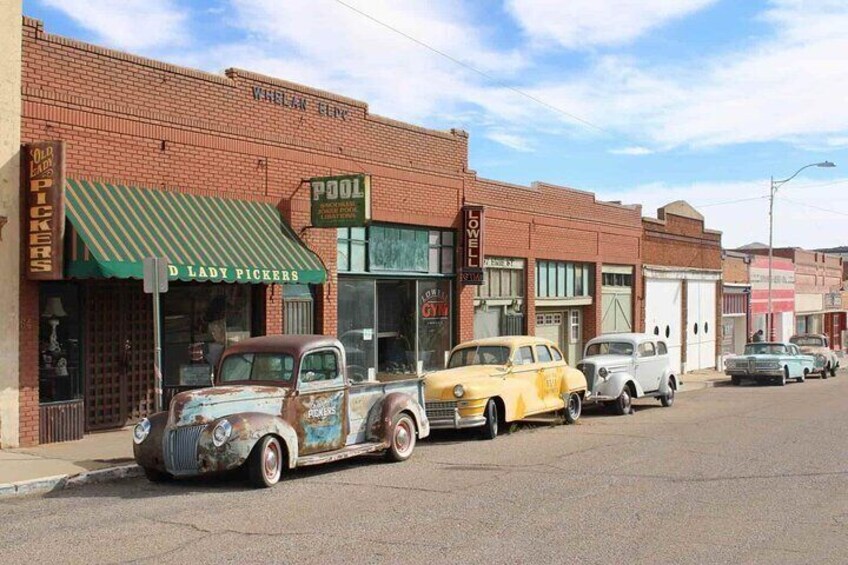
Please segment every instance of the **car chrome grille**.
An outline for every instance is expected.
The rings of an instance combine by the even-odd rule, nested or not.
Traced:
[[[589,391],[593,391],[593,388],[595,380],[595,367],[593,363],[581,362],[577,364],[576,368],[581,371],[584,375],[586,379],[587,383],[587,387]]]
[[[453,419],[457,408],[457,401],[437,401],[435,402],[426,402],[425,409],[427,417],[432,420],[441,419]]]
[[[205,426],[200,425],[175,428],[166,434],[164,440],[164,453],[167,470],[172,473],[191,472],[198,470],[197,449],[199,436]]]

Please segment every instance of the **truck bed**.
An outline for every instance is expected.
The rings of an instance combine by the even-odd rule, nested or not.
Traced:
[[[355,383],[351,383],[349,394],[349,408],[348,412],[349,424],[349,433],[346,441],[346,445],[358,444],[366,441],[367,418],[373,406],[382,400],[386,395],[396,392],[405,393],[417,400],[423,408],[424,402],[423,377],[403,375],[397,380],[389,380],[385,382],[375,381],[367,381]]]

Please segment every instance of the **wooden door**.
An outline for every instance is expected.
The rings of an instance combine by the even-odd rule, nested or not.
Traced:
[[[88,283],[86,297],[86,328],[85,332],[86,372],[86,412],[87,430],[126,426],[151,413],[154,408],[153,349],[152,303],[149,295],[144,294],[140,281],[98,281]]]

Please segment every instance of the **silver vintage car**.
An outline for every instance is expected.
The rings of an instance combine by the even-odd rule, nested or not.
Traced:
[[[830,347],[828,337],[822,334],[799,334],[790,337],[790,343],[797,345],[803,354],[813,356],[815,359],[816,367],[813,371],[819,373],[822,379],[826,379],[829,376],[835,377],[840,364],[839,359],[836,354]]]
[[[619,414],[630,413],[632,398],[651,397],[658,398],[666,408],[673,404],[676,392],[682,384],[680,377],[672,372],[666,342],[653,335],[640,333],[622,333],[599,336],[589,341],[585,347],[584,358],[577,366],[586,376],[588,387],[587,400],[610,406]]]

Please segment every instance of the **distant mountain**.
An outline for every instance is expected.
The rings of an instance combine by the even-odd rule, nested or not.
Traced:
[[[757,242],[753,242],[737,248],[736,251],[742,251],[758,249],[768,249],[768,245],[763,243]]]

